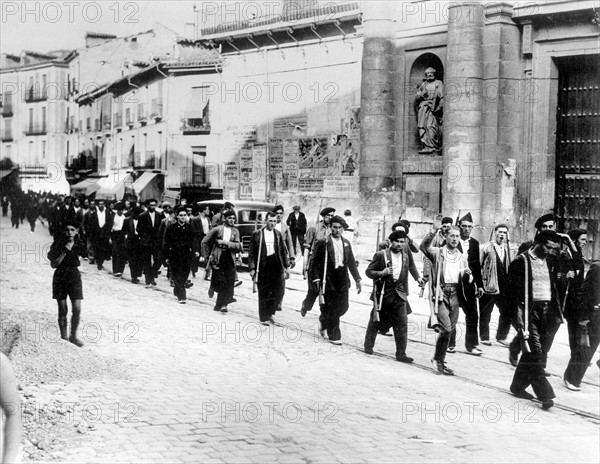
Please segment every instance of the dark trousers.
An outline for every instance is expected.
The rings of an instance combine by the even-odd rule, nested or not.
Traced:
[[[459,301],[457,291],[457,286],[445,286],[443,289],[443,300],[437,302],[437,323],[434,327],[438,334],[434,356],[434,360],[444,362],[445,360],[447,349],[449,345],[451,334],[455,330],[459,312]]]
[[[320,306],[321,313],[319,319],[322,329],[326,330],[329,339],[333,341],[341,340],[340,319],[347,311],[349,307],[349,287],[346,283],[348,272],[346,266],[328,272],[327,277],[329,281],[327,287],[324,297],[325,304]]]
[[[189,276],[191,264],[191,255],[188,259],[183,258],[170,261],[171,274],[174,284],[173,294],[181,301],[187,299],[186,284]]]
[[[18,215],[13,213],[11,216],[11,226],[16,228],[18,229],[20,224],[19,217]]]
[[[145,283],[148,284],[155,280],[158,275],[158,271],[161,266],[161,260],[159,248],[154,246],[142,246],[142,255],[141,260],[144,274],[145,278]]]
[[[128,258],[131,276],[132,279],[137,279],[141,277],[143,268],[141,259],[142,249],[141,245],[139,243],[139,239],[133,238],[128,251]]]
[[[94,237],[92,241],[95,255],[95,259],[97,266],[101,267],[106,260],[110,259],[112,251],[110,248],[108,236],[102,233]]]
[[[298,233],[292,233],[291,235],[292,239],[292,243],[294,248],[294,252],[296,250],[298,245],[297,244],[298,242],[301,252],[303,249],[305,240],[304,239],[305,235],[303,232],[302,234]]]
[[[303,308],[307,311],[308,311],[312,310],[313,306],[319,295],[319,292],[309,281],[307,294],[306,296],[302,303],[302,308]]]
[[[125,247],[125,235],[123,231],[115,231],[111,232],[112,248],[112,268],[113,274],[121,273],[122,274],[124,270],[127,261]]]
[[[489,327],[494,305],[498,306],[499,312],[499,320],[496,333],[496,340],[503,340],[507,338],[510,330],[511,325],[510,314],[505,298],[502,294],[493,295],[489,294],[484,294],[480,299],[480,312],[479,331],[481,340],[490,340]]]
[[[567,367],[564,373],[564,379],[574,385],[579,386],[592,359],[600,343],[600,310],[594,310],[587,326],[587,331],[589,339],[589,347],[583,346],[581,342],[581,335],[586,329],[578,324],[576,321],[571,319],[567,321],[569,325],[569,337],[571,341],[571,331],[573,331],[574,344],[571,348],[571,356]]]
[[[285,280],[279,262],[279,258],[274,254],[266,257],[259,268],[258,293],[259,318],[261,322],[268,321],[280,307],[285,291]]]
[[[477,302],[474,297],[473,300],[468,301],[462,309],[465,315],[465,324],[466,328],[465,339],[465,345],[466,349],[471,350],[479,344],[478,329],[478,318]],[[450,335],[449,346],[456,347],[456,327]]]
[[[218,295],[216,301],[215,308],[222,308],[227,306],[233,298],[234,294],[234,286],[237,276],[235,264],[230,252],[225,249],[221,254],[220,260],[218,266],[213,267],[211,278],[211,287]]]
[[[93,241],[91,237],[87,235],[86,240],[86,246],[88,259],[89,259],[92,264],[95,258],[95,253]]]
[[[549,331],[547,325],[550,318],[548,317],[549,307],[548,303],[542,302],[534,302],[528,318],[529,344],[531,352],[522,355],[516,368],[510,390],[514,393],[524,390],[531,385],[537,398],[542,401],[554,398],[555,396],[554,392],[544,373],[543,355],[544,349],[544,335]]]
[[[407,302],[401,299],[394,290],[393,292],[387,292],[384,296],[379,314],[380,318],[380,322],[373,322],[373,313],[374,309],[372,310],[367,328],[364,345],[366,350],[373,349],[378,332],[382,326],[393,328],[396,348],[396,357],[403,357],[406,355],[408,323],[407,312]]]

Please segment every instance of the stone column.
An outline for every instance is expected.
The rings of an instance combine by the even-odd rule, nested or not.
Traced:
[[[480,224],[482,207],[482,164],[482,143],[483,103],[482,89],[483,79],[483,44],[484,14],[482,5],[474,2],[454,3],[449,7],[447,61],[444,83],[445,89],[443,127],[443,160],[442,211],[444,215],[456,215],[460,209],[463,214],[470,211],[476,225]]]
[[[386,1],[364,1],[363,6],[363,16],[364,40],[362,64],[361,103],[361,149],[360,172],[360,190],[363,197],[370,198],[386,189],[392,188],[394,184],[393,169],[394,147],[394,133],[396,114],[394,98],[395,57],[394,22],[393,17],[394,9]]]

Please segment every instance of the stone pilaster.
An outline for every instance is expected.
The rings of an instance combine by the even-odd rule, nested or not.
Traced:
[[[483,41],[484,19],[483,6],[479,3],[464,2],[460,4],[456,3],[449,7],[447,62],[445,81],[443,156],[444,173],[442,190],[443,194],[443,214],[454,216],[460,209],[463,213],[470,211],[476,224],[480,224],[482,208],[482,183],[481,168],[482,158],[483,84]]]

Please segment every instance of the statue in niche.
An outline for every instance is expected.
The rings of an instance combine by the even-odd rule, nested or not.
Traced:
[[[425,78],[422,83],[418,85],[414,105],[421,148],[418,153],[427,154],[440,154],[442,147],[442,124],[443,110],[444,88],[442,81],[435,79],[436,70],[430,67],[425,70]]]

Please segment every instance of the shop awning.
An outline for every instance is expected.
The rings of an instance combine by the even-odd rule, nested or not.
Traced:
[[[144,172],[140,177],[127,188],[127,193],[136,197],[138,201],[143,202],[149,199],[156,199],[157,201],[162,197],[164,186],[164,177],[162,174],[151,172]]]
[[[132,181],[131,175],[119,175],[115,176],[111,174],[100,182],[99,181],[100,187],[95,196],[96,200],[103,200],[118,201],[122,200],[125,194],[126,185],[130,185]]]
[[[88,196],[92,194],[100,189],[100,185],[98,185],[99,178],[87,178],[71,186],[71,195],[83,195]]]

